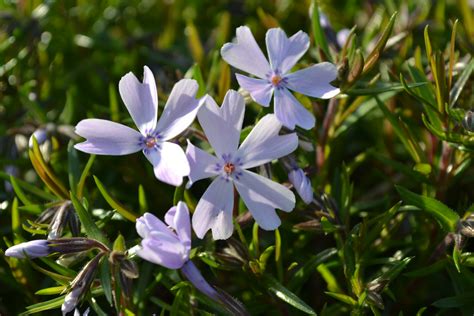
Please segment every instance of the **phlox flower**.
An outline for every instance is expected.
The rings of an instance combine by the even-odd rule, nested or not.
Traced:
[[[305,129],[312,129],[315,124],[315,117],[301,105],[289,90],[295,91],[308,96],[324,99],[332,98],[341,91],[329,83],[337,78],[337,69],[334,64],[327,62],[320,63],[298,71],[290,73],[291,69],[309,48],[309,38],[307,34],[301,31],[288,38],[284,31],[279,28],[272,28],[266,32],[266,43],[270,64],[267,60],[255,40],[249,28],[244,25],[236,29],[237,43],[226,43],[221,49],[222,58],[228,63],[234,67],[256,76],[257,78],[248,77],[240,74],[236,74],[237,81],[242,88],[248,91],[255,102],[263,106],[268,107],[274,93],[274,111],[277,118],[286,128],[294,129],[296,124]]]
[[[86,141],[75,145],[75,148],[86,153],[102,155],[124,155],[142,151],[153,166],[155,176],[161,181],[178,187],[183,181],[183,177],[189,175],[189,165],[183,150],[179,145],[168,141],[179,135],[193,122],[200,105],[200,100],[195,98],[199,86],[195,80],[183,79],[176,83],[166,103],[163,113],[157,123],[158,101],[155,79],[149,68],[145,66],[143,82],[141,84],[131,71],[120,79],[119,86],[120,95],[139,131],[118,123],[100,119],[89,119],[83,120],[77,124],[75,132],[86,139]]]
[[[222,303],[231,310],[235,310],[235,305],[224,295],[219,292],[205,280],[198,269],[189,258],[191,249],[191,225],[189,215],[189,211],[185,203],[180,201],[165,214],[165,223],[150,213],[146,213],[136,221],[136,229],[138,234],[143,238],[140,245],[134,250],[137,255],[146,260],[170,269],[180,269],[183,274],[197,289],[210,298],[214,300]],[[243,307],[236,310],[238,315],[248,315]]]
[[[211,97],[207,97],[198,115],[198,119],[209,141],[215,152],[215,157],[189,143],[186,152],[191,168],[189,178],[191,183],[201,179],[213,177],[214,179],[197,204],[192,220],[193,228],[196,234],[201,239],[210,228],[214,239],[228,239],[233,233],[232,213],[234,202],[234,185],[251,213],[260,227],[266,230],[275,230],[281,222],[275,210],[277,208],[287,212],[292,211],[295,205],[295,196],[288,188],[267,178],[247,170],[259,166],[288,154],[296,149],[298,142],[296,133],[284,135],[279,135],[281,124],[274,115],[268,114],[261,119],[239,147],[239,142],[245,108],[244,100],[240,94],[230,89],[226,94],[223,104],[220,108]]]
[[[178,205],[169,209],[165,216],[165,223],[150,213],[146,213],[136,220],[136,232],[143,238],[140,246],[136,251],[137,255],[146,260],[170,269],[180,269],[189,259],[189,255],[191,248],[191,227],[188,208],[185,203],[179,201]]]

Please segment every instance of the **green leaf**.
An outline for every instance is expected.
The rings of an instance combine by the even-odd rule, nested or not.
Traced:
[[[437,261],[431,265],[422,267],[422,268],[406,272],[402,275],[413,278],[418,278],[426,276],[431,274],[436,273],[444,269],[448,263],[448,259],[443,259],[438,261]]]
[[[369,88],[351,89],[347,91],[343,91],[345,92],[343,93],[354,96],[365,95],[373,95],[380,94],[386,92],[394,91],[398,92],[404,90],[405,88],[403,84],[397,84],[393,83],[391,84],[387,84],[382,86]],[[418,82],[416,83],[408,84],[409,89],[410,88],[417,88],[423,86],[424,86],[428,83],[424,82]]]
[[[281,284],[275,279],[269,276],[264,276],[264,281],[268,289],[268,291],[276,295],[280,299],[290,305],[310,315],[316,315],[316,312],[296,295]]]
[[[19,315],[28,315],[36,313],[53,309],[60,307],[64,301],[66,295],[62,295],[53,299],[39,303],[31,305],[26,307],[27,311]]]
[[[56,295],[61,293],[68,287],[65,285],[61,286],[59,286],[46,288],[39,290],[35,292],[35,295]]]
[[[138,188],[138,199],[140,214],[144,214],[148,209],[148,205],[146,197],[146,194],[143,186],[140,184]]]
[[[67,149],[68,155],[68,174],[69,186],[74,195],[75,194],[77,193],[76,190],[78,181],[80,176],[79,161],[77,150],[76,151],[74,147],[72,141],[69,141]]]
[[[105,236],[98,227],[94,221],[89,211],[87,211],[79,200],[71,193],[70,196],[75,209],[77,214],[86,233],[89,238],[95,239],[107,245],[109,242]]]
[[[94,155],[90,155],[85,167],[81,174],[77,187],[77,195],[78,199],[82,199],[85,185],[85,180],[86,180],[90,170],[92,166],[96,156]]]
[[[450,97],[449,106],[452,107],[456,104],[457,100],[459,97],[471,74],[474,69],[474,60],[472,57],[470,61],[467,65],[463,71],[454,85],[451,91],[449,97]]]
[[[61,198],[66,199],[68,198],[68,192],[66,188],[62,182],[54,173],[50,167],[45,162],[41,152],[37,141],[35,137],[32,137],[33,143],[33,148],[28,151],[31,162],[35,170],[42,180],[55,195]]]
[[[474,293],[472,290],[471,292],[463,293],[459,295],[448,297],[435,301],[432,305],[439,308],[458,308],[466,306],[467,307],[472,307],[472,303],[474,300]]]
[[[137,217],[133,212],[127,209],[121,204],[117,201],[109,194],[100,180],[95,176],[93,176],[96,184],[100,192],[109,205],[113,208],[120,214],[127,219],[133,222],[135,222]]]
[[[416,194],[400,186],[395,186],[402,199],[408,204],[413,205],[425,211],[434,216],[442,228],[447,232],[455,232],[460,216],[444,204],[436,199]]]
[[[25,205],[31,205],[32,203],[26,196],[20,185],[18,183],[15,177],[11,176],[10,177],[10,182],[16,195],[21,202]]]
[[[108,87],[109,97],[109,101],[110,117],[112,121],[117,122],[120,120],[120,112],[118,104],[118,100],[116,92],[116,87],[114,84],[110,83]]]
[[[271,245],[273,246],[270,246],[265,249],[260,256],[258,261],[260,265],[261,272],[263,273],[266,269],[267,262],[271,255],[274,251],[275,250],[275,246]]]
[[[385,117],[390,123],[399,139],[401,141],[405,148],[411,156],[413,160],[417,163],[424,161],[424,157],[423,152],[418,144],[417,140],[414,137],[409,131],[407,127],[403,121],[398,117],[391,113],[381,100],[376,96],[375,98],[379,107],[382,111],[384,113]]]
[[[292,290],[296,290],[300,288],[306,280],[308,280],[311,275],[315,272],[318,265],[325,262],[338,253],[336,248],[330,248],[322,251],[316,255],[312,256],[294,275],[288,284],[288,288]]]
[[[11,181],[11,177],[15,179],[16,184],[24,190],[29,192],[45,200],[56,200],[57,198],[56,196],[48,192],[46,192],[42,190],[36,186],[29,183],[23,180],[17,178],[4,172],[0,171],[0,179],[6,180],[7,181]]]
[[[363,74],[369,72],[375,65],[383,51],[391,33],[394,25],[397,14],[396,11],[390,18],[388,23],[378,41],[371,53],[367,57],[365,60],[365,66],[364,64]]]
[[[102,288],[104,292],[106,298],[111,307],[113,305],[112,289],[111,280],[110,265],[108,260],[101,260],[100,267],[100,279]]]
[[[311,3],[312,12],[311,15],[312,30],[315,42],[316,45],[321,48],[325,55],[328,61],[332,62],[332,58],[324,31],[320,24],[320,17],[319,10],[318,1],[314,0]]]
[[[181,184],[183,185],[176,187],[173,198],[173,205],[177,205],[179,201],[183,201],[184,200],[185,184]]]
[[[355,300],[351,297],[347,295],[339,293],[329,292],[324,292],[328,295],[342,302],[351,306],[357,306],[357,301]]]

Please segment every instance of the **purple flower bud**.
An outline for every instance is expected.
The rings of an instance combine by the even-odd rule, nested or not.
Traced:
[[[302,199],[306,204],[310,204],[313,199],[313,189],[311,185],[310,179],[306,176],[304,172],[301,168],[291,170],[288,176],[290,181]]]
[[[66,295],[65,299],[61,307],[62,314],[65,315],[74,309],[78,303],[80,296],[82,292],[82,288],[79,287],[74,289]]]
[[[31,135],[31,136],[29,140],[29,147],[32,148],[33,146],[33,137],[36,138],[38,145],[45,143],[48,138],[48,134],[46,130],[47,129],[39,128]]]
[[[104,255],[104,253],[100,253],[87,263],[78,274],[71,284],[71,290],[66,296],[61,308],[63,316],[75,309],[79,301],[83,296],[89,288],[93,280],[98,267],[99,262]]]
[[[337,42],[340,47],[343,47],[346,43],[347,40],[350,33],[350,30],[346,28],[344,28],[338,32],[336,36],[337,38]]]
[[[35,240],[18,244],[9,248],[5,251],[5,255],[10,257],[23,258],[27,257],[32,258],[43,257],[48,255],[52,252],[49,246],[49,241],[40,239],[42,240]]]

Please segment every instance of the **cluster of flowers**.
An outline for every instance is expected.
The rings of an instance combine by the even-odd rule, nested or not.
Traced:
[[[207,178],[214,178],[198,203],[192,217],[192,226],[197,237],[202,238],[210,229],[214,239],[228,239],[233,233],[234,186],[257,223],[264,230],[275,230],[281,223],[275,209],[291,212],[295,205],[295,197],[291,190],[284,186],[249,170],[288,155],[298,147],[297,133],[279,134],[283,126],[292,131],[296,125],[309,130],[315,126],[315,117],[302,106],[289,90],[313,97],[325,99],[334,97],[340,90],[329,83],[337,78],[336,66],[326,61],[292,73],[290,71],[309,48],[309,39],[307,34],[301,31],[288,38],[284,31],[278,28],[270,29],[265,36],[269,62],[264,56],[248,27],[243,26],[236,29],[237,43],[226,43],[221,50],[222,58],[231,65],[256,77],[248,77],[240,74],[236,75],[237,81],[256,103],[268,108],[274,94],[274,114],[268,114],[261,118],[243,142],[239,144],[245,109],[244,99],[237,91],[228,90],[221,107],[208,95],[197,99],[198,84],[195,80],[184,79],[175,84],[167,101],[162,114],[158,121],[158,99],[155,80],[151,70],[145,66],[142,84],[132,72],[127,74],[119,81],[119,93],[139,131],[111,121],[99,119],[87,119],[77,123],[76,133],[87,140],[74,147],[86,153],[102,155],[124,155],[142,151],[152,165],[157,179],[173,186],[181,186],[184,176],[189,178],[187,189],[196,181]],[[203,293],[215,298],[220,296],[202,277],[189,259],[191,244],[191,224],[187,207],[182,201],[166,213],[165,220],[166,224],[148,212],[136,221],[137,232],[143,239],[136,252],[143,259],[173,269],[181,269],[186,277]],[[192,124],[196,116],[214,152],[214,156],[188,142],[186,152],[176,143],[172,141]],[[51,246],[51,241],[36,240],[9,248],[5,255],[23,257],[25,253],[30,257],[45,256],[58,249]],[[306,203],[311,203],[313,194],[309,179],[305,176],[304,171],[291,162],[289,180]],[[71,305],[67,298],[62,312],[68,312],[74,308],[77,298]]]

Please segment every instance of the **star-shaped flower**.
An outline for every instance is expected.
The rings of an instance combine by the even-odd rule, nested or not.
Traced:
[[[199,86],[195,80],[183,79],[175,84],[165,106],[163,113],[157,123],[158,101],[155,79],[149,68],[145,66],[143,82],[141,84],[131,71],[120,79],[119,86],[120,95],[139,131],[115,122],[99,119],[90,119],[82,120],[76,127],[76,133],[87,140],[82,143],[76,144],[75,148],[86,153],[102,155],[124,155],[142,151],[153,166],[156,178],[166,183],[176,186],[181,185],[184,176],[189,174],[189,165],[184,152],[180,146],[169,141],[184,131],[193,121],[200,106],[200,100],[195,98]]]
[[[215,157],[189,143],[186,152],[191,168],[189,178],[191,183],[204,178],[215,177],[210,185],[201,198],[194,212],[192,222],[194,231],[199,238],[203,238],[206,232],[212,228],[213,239],[228,239],[233,233],[232,213],[234,202],[234,185],[251,213],[260,227],[266,230],[275,230],[281,222],[275,210],[277,208],[287,212],[292,211],[295,205],[295,196],[289,189],[282,185],[248,170],[261,165],[288,154],[296,149],[298,142],[296,133],[284,135],[278,135],[281,125],[274,115],[268,114],[261,119],[239,147],[239,142],[245,108],[244,99],[236,91],[230,90],[226,94],[222,107],[219,107],[211,97],[207,97],[204,105],[198,113],[198,120],[215,152]]]
[[[276,28],[269,29],[266,34],[266,43],[270,64],[267,60],[255,40],[249,28],[244,25],[236,29],[237,43],[226,43],[221,49],[221,54],[224,60],[234,67],[247,72],[258,78],[252,78],[236,73],[237,80],[242,88],[248,91],[254,101],[263,106],[268,107],[274,93],[274,112],[279,121],[289,129],[294,129],[296,124],[305,129],[312,129],[315,124],[315,117],[304,108],[288,89],[295,91],[308,96],[324,99],[332,98],[341,91],[329,83],[337,78],[337,67],[333,64],[326,61],[289,74],[291,69],[309,48],[309,38],[307,34],[301,31],[288,38],[283,30]]]

